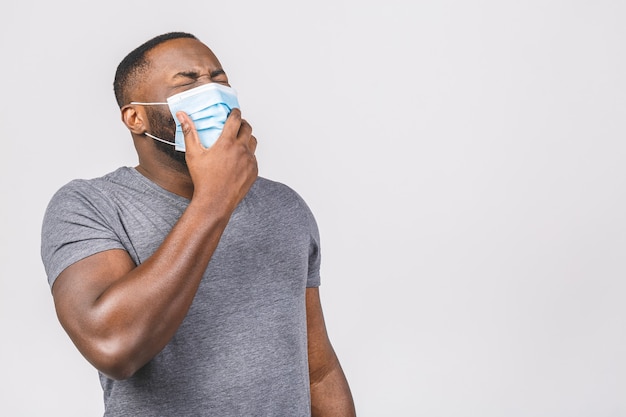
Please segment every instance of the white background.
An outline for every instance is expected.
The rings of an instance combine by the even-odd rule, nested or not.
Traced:
[[[601,416],[626,416],[626,2],[605,0],[441,1],[358,0],[181,2],[112,0],[104,1],[6,1],[0,14],[0,120],[2,144],[0,226],[0,416],[96,416],[102,413],[101,392],[96,373],[77,352],[58,323],[39,255],[41,218],[51,194],[70,179],[96,177],[123,165],[137,164],[130,136],[120,121],[112,90],[113,71],[127,52],[155,35],[174,30],[193,32],[214,50],[238,91],[244,114],[256,130],[261,175],[289,184],[305,198],[318,218],[323,244],[322,298],[330,334],[351,385],[360,417],[447,416]]]

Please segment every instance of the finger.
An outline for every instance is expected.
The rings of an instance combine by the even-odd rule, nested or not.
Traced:
[[[256,150],[258,142],[257,141],[256,137],[253,135],[251,135],[250,138],[248,145],[248,148],[252,154],[254,154]]]
[[[191,118],[183,111],[180,111],[175,114],[177,118],[181,124],[181,127],[183,132],[185,144],[185,149],[187,150],[194,146],[198,147],[201,143],[197,132],[194,124]]]
[[[257,139],[252,134],[252,127],[245,119],[241,119],[241,125],[238,134],[238,139],[243,141],[244,145],[253,155],[257,146]]]
[[[245,119],[241,119],[241,124],[238,133],[238,139],[243,140],[246,144],[249,140],[250,135],[251,137],[252,131],[252,126]]]
[[[241,118],[241,111],[237,108],[233,108],[230,113],[225,123],[222,131],[219,138],[225,137],[229,137],[233,139],[237,138],[238,133],[240,128],[242,119]]]

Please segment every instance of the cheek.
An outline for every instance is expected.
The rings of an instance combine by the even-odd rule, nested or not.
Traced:
[[[173,118],[168,110],[154,109],[149,116],[149,121],[153,130],[162,132],[173,133],[175,130],[175,123]]]

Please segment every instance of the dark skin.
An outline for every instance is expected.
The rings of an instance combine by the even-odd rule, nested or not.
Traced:
[[[158,149],[153,140],[143,134],[152,130],[145,106],[127,105],[121,108],[122,119],[131,133],[139,159],[138,171],[163,188],[191,200],[188,207],[152,257],[137,266],[125,250],[110,250],[93,255],[70,266],[59,275],[52,289],[58,317],[62,325],[85,358],[104,374],[115,379],[127,379],[160,352],[171,339],[186,315],[208,264],[232,213],[257,178],[258,170],[255,154],[257,143],[250,125],[243,119],[238,109],[232,110],[220,138],[207,150],[200,142],[191,120],[184,112],[177,115],[183,127],[186,150],[186,164],[182,164]],[[228,85],[228,80],[218,60],[208,47],[195,39],[175,39],[164,42],[148,53],[151,68],[133,92],[132,100],[144,102],[164,102],[168,96],[210,82],[219,82]],[[313,416],[355,416],[355,410],[349,386],[327,335],[318,288],[307,288],[306,293],[308,352]]]

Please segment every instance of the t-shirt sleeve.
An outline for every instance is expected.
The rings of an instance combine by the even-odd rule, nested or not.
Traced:
[[[310,240],[309,253],[309,262],[307,282],[307,287],[319,287],[321,283],[320,271],[321,261],[321,249],[319,229],[314,216],[306,204],[305,204],[309,225]]]
[[[49,284],[51,288],[59,274],[69,266],[80,260],[97,253],[109,249],[125,249],[110,222],[116,218],[115,210],[108,198],[91,185],[82,180],[76,180],[67,184],[54,194],[46,210],[42,224],[41,245],[41,256]]]

